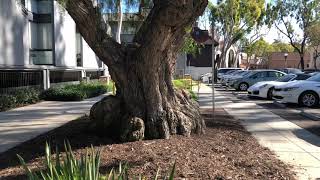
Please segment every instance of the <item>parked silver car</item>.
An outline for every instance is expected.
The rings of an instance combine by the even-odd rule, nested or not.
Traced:
[[[238,70],[230,74],[226,74],[222,76],[221,77],[220,81],[221,85],[225,86],[226,85],[233,79],[235,79],[241,77],[245,75],[250,71],[247,70]]]
[[[229,72],[229,71],[240,70],[244,70],[241,68],[219,68],[217,72],[217,79],[220,80],[221,76]]]
[[[229,81],[228,86],[236,89],[237,90],[243,91],[247,91],[248,88],[254,84],[258,82],[265,81],[273,81],[287,74],[285,73],[280,71],[274,70],[254,70],[249,73],[241,77],[234,79],[230,82]]]

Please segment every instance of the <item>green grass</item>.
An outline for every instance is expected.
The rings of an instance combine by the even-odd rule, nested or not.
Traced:
[[[190,79],[175,79],[177,80],[173,80],[173,84],[175,88],[179,89],[183,89],[189,92],[192,99],[194,100],[198,100],[198,96],[193,92],[192,87],[193,86],[197,85],[198,84],[194,81]]]

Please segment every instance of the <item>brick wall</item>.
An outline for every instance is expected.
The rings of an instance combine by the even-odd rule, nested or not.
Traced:
[[[270,69],[281,68],[285,68],[285,61],[284,54],[286,53],[272,53],[269,59],[269,67]],[[300,57],[298,53],[288,53],[287,62],[287,68],[300,68]],[[304,60],[305,68],[308,68],[307,65],[310,61],[310,57],[309,53],[306,53],[304,57]]]

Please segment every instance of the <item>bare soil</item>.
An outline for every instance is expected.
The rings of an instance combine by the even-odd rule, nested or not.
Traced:
[[[44,154],[44,146],[46,141],[50,142],[52,147],[59,146],[62,151],[64,140],[69,140],[76,154],[80,154],[84,152],[86,147],[93,145],[96,149],[102,149],[101,156],[101,172],[106,173],[112,168],[117,166],[121,163],[126,163],[130,166],[129,174],[136,175],[142,174],[148,178],[155,174],[159,167],[162,174],[167,173],[176,160],[176,179],[214,179],[218,180],[231,179],[243,179],[247,180],[254,179],[295,179],[295,174],[291,171],[289,166],[278,160],[274,154],[269,150],[259,145],[257,141],[240,125],[240,123],[227,114],[222,108],[215,111],[215,118],[212,118],[212,112],[204,109],[202,113],[205,118],[207,126],[206,135],[188,137],[174,136],[168,140],[150,140],[128,143],[120,143],[108,138],[97,136],[87,130],[89,121],[87,117],[82,118],[71,122],[63,126],[20,145],[1,154],[0,155],[0,179],[26,179],[24,172],[19,165],[16,154],[20,154],[27,162],[31,167],[36,169],[41,166],[41,162]]]

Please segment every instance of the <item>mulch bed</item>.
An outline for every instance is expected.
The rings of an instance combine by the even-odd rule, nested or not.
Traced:
[[[174,136],[168,140],[150,140],[128,143],[118,143],[110,139],[96,136],[87,131],[89,121],[87,117],[82,118],[71,122],[63,126],[0,154],[0,179],[27,179],[24,175],[24,171],[20,168],[16,154],[20,154],[28,163],[32,167],[41,166],[41,160],[44,154],[44,145],[47,140],[54,148],[57,144],[61,150],[65,139],[69,140],[76,154],[84,153],[86,147],[92,145],[96,148],[102,148],[101,157],[101,173],[107,173],[112,167],[116,167],[121,163],[127,163],[130,167],[129,174],[136,175],[142,174],[147,177],[152,177],[159,167],[161,174],[167,173],[176,160],[176,179],[215,179],[219,180],[230,179],[295,179],[294,173],[290,171],[290,167],[281,162],[270,150],[260,146],[256,140],[235,120],[222,109],[218,109],[215,113],[215,117],[213,120],[210,110],[204,110],[203,115],[206,120],[207,127],[205,135],[199,136],[195,135],[191,137]]]

